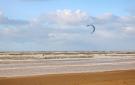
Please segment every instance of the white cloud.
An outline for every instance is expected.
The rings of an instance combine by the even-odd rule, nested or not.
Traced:
[[[25,20],[20,20],[14,19],[10,19],[4,15],[4,14],[1,10],[0,13],[0,24],[3,25],[24,25],[29,24],[29,22]]]
[[[135,16],[120,16],[114,15],[110,13],[106,13],[102,15],[98,16],[91,16],[86,12],[79,10],[71,10],[66,9],[62,10],[57,10],[53,12],[43,14],[40,16],[36,17],[24,26],[20,24],[17,26],[13,24],[8,24],[9,27],[1,27],[0,32],[0,39],[3,39],[3,41],[0,41],[0,45],[1,44],[10,42],[14,44],[17,43],[18,48],[15,49],[24,49],[22,50],[28,49],[33,46],[37,46],[35,48],[33,47],[33,49],[44,49],[44,48],[50,50],[125,50],[134,49],[135,47],[134,43],[135,43]],[[91,23],[95,25],[96,29],[95,33],[93,34],[90,33],[90,28],[87,28],[86,25]],[[3,26],[4,23],[2,23],[5,18],[4,14],[0,12],[0,22]],[[10,19],[12,22],[12,19],[6,18],[9,23]],[[15,20],[18,24],[21,20]],[[25,48],[21,47],[21,46],[25,45]],[[7,38],[2,38],[2,37],[6,37]],[[7,41],[8,38],[8,42]]]
[[[123,31],[129,34],[135,34],[135,27],[125,27]]]
[[[92,21],[92,19],[87,13],[80,10],[76,10],[74,11],[66,9],[62,10],[57,10],[57,11],[46,14],[44,14],[38,18],[40,23],[52,24],[53,25],[61,26],[65,27],[66,26],[70,26],[71,27],[72,26],[83,25],[90,22],[91,19]]]

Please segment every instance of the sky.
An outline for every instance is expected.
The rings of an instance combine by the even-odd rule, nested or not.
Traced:
[[[0,0],[0,51],[135,51],[135,0]],[[88,24],[92,24],[96,27],[96,31],[93,33],[91,33],[93,27],[89,27],[85,26]]]

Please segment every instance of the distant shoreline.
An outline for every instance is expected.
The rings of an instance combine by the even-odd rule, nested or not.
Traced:
[[[135,51],[135,50],[133,51],[87,51],[81,50],[83,51],[0,51],[0,53],[76,53],[80,52],[85,53],[134,53]]]
[[[0,52],[0,59],[4,60],[7,59],[19,60],[30,59],[52,59],[67,58],[90,58],[98,56],[96,55],[108,57],[111,56],[109,57],[116,56],[135,56],[135,51],[124,51],[126,52],[122,51],[27,51],[29,52],[25,51],[20,52],[22,51],[8,51],[10,52],[6,51],[8,52],[4,51],[6,52]]]

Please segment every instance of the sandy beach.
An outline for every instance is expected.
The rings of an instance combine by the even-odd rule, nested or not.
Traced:
[[[17,53],[13,52],[9,53],[1,53],[0,56],[0,85],[135,85],[135,54],[134,52],[130,53],[124,52],[126,53],[112,52],[108,52],[104,53],[104,52],[76,52],[68,52],[70,53],[65,52],[35,53]]]
[[[0,85],[135,85],[135,70],[124,70],[126,71],[122,70],[124,71],[115,71],[103,72],[87,73],[78,73],[62,74],[55,74],[45,75],[33,76],[17,77],[4,78],[0,78]]]

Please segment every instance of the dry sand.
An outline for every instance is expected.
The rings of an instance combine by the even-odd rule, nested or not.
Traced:
[[[62,74],[55,74],[36,76],[19,77],[13,77],[7,78],[9,77],[1,78],[0,79],[0,85],[135,85],[135,70],[124,70],[122,71],[113,71],[103,72],[87,73],[78,73]]]

